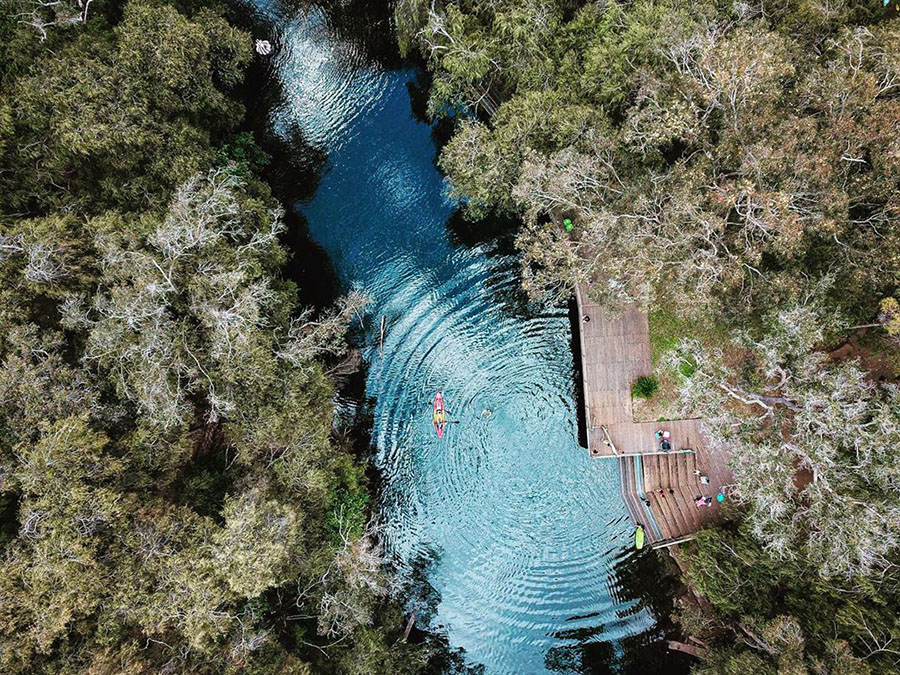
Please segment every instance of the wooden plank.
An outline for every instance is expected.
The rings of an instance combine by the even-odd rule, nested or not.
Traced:
[[[579,336],[581,353],[582,359],[590,358],[586,349],[584,333],[581,327],[581,318],[583,315],[583,301],[580,286],[576,286],[576,302],[579,324]],[[585,408],[585,421],[589,429],[592,425],[589,398],[587,394],[587,387],[588,377],[586,371],[587,365],[586,361],[583,365],[583,379],[582,383],[583,391],[582,390]]]
[[[671,455],[664,458],[667,465],[669,486],[674,491],[670,496],[673,507],[679,517],[669,530],[668,537],[676,537],[692,531],[695,523],[695,514],[690,510],[692,506],[685,497],[685,492],[683,488],[681,467],[684,466],[687,455]]]
[[[646,516],[649,526],[654,530],[656,539],[662,538],[663,534],[653,511],[650,498],[643,483],[643,459],[640,455],[622,460],[630,462],[633,468],[634,478],[634,482],[637,496],[641,502],[641,513]]]
[[[658,542],[651,546],[651,548],[656,549],[668,548],[691,540],[695,538],[695,535],[691,534],[674,540],[665,540]]]
[[[670,641],[668,643],[668,647],[670,650],[684,652],[698,659],[704,659],[706,656],[706,650],[699,647],[678,641]]]
[[[635,527],[640,523],[644,523],[645,537],[645,543],[649,545],[658,539],[652,527],[645,523],[647,519],[644,517],[643,508],[639,498],[636,493],[634,478],[633,462],[627,460],[619,462],[621,485],[621,490],[626,509],[632,522]]]
[[[676,537],[688,529],[689,525],[679,507],[674,495],[664,491],[663,496],[657,496],[657,500],[664,514],[662,520],[658,519],[659,524],[665,539]]]
[[[670,536],[675,537],[682,536],[696,531],[701,525],[701,521],[698,508],[693,500],[693,496],[690,489],[682,485],[677,488],[676,493],[674,497],[682,515],[683,521],[683,525],[679,527],[677,531],[674,528]]]

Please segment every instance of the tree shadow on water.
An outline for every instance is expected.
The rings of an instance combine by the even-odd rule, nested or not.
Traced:
[[[590,629],[561,633],[558,637],[580,641],[574,645],[556,647],[547,652],[544,666],[553,672],[592,675],[687,675],[694,660],[684,653],[669,651],[667,640],[681,638],[678,628],[671,618],[675,600],[684,590],[677,567],[665,553],[649,551],[625,557],[615,565],[613,574],[616,580],[616,601],[625,607],[616,613],[621,619],[647,608],[656,619],[656,625],[648,631],[621,639],[603,641],[596,638],[603,633],[603,625]]]
[[[441,600],[440,594],[429,581],[440,560],[440,554],[434,547],[426,546],[417,556],[410,566],[408,581],[405,591],[410,609],[416,613],[416,621],[409,637],[410,642],[424,645],[428,659],[424,668],[420,671],[421,675],[484,675],[484,665],[466,663],[465,650],[451,647],[446,633],[431,629],[431,623],[435,616]]]
[[[489,255],[515,255],[515,236],[522,222],[517,217],[498,215],[493,215],[483,219],[473,220],[468,218],[462,209],[456,209],[445,223],[452,244],[470,248],[491,244]]]
[[[285,277],[297,284],[299,304],[303,307],[323,308],[331,305],[342,291],[341,285],[331,260],[326,251],[310,237],[306,218],[293,209],[285,213],[286,230],[282,238],[283,243],[291,254],[284,268]]]
[[[285,0],[283,5],[303,9],[313,5],[320,9],[326,18],[329,34],[336,40],[351,44],[367,63],[389,70],[403,67],[406,63],[400,55],[393,20],[393,3],[386,0],[321,0],[314,2],[307,0]]]
[[[458,111],[452,110],[434,119],[430,118],[428,112],[428,104],[434,76],[425,67],[425,63],[414,63],[414,76],[405,84],[410,100],[412,118],[420,123],[429,125],[431,129],[431,137],[436,150],[432,161],[437,168],[440,154],[445,145],[450,141],[455,132],[461,117]]]
[[[315,195],[328,166],[327,152],[309,142],[296,122],[275,130],[275,113],[286,100],[286,94],[274,59],[255,55],[237,92],[246,109],[239,129],[251,132],[255,143],[267,157],[260,172],[270,187],[273,195],[285,208],[284,220],[286,229],[281,241],[291,255],[284,269],[284,277],[297,285],[300,305],[321,308],[331,305],[341,290],[333,265],[327,254],[310,236],[306,219],[290,206],[310,199]],[[277,27],[269,23],[249,5],[235,4],[228,11],[240,25],[248,27],[254,36],[266,36],[280,48],[281,35]]]

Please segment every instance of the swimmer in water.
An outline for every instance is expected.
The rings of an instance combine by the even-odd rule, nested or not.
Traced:
[[[493,411],[492,410],[488,408],[484,408],[481,413],[480,418],[485,418],[485,417],[489,418],[493,415]]]

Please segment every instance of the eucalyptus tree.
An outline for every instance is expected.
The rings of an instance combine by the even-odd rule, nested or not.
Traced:
[[[0,182],[0,207],[10,213],[34,212],[43,216],[49,208],[95,213],[106,208],[146,209],[161,198],[165,204],[168,192],[212,161],[211,139],[234,128],[242,114],[242,106],[227,94],[240,80],[251,53],[248,39],[216,14],[202,10],[190,20],[168,4],[136,1],[124,3],[122,20],[113,31],[91,30],[92,22],[55,37],[54,49],[29,48],[38,57],[17,67],[4,95],[6,113],[0,112],[0,138],[18,137],[20,142],[6,143]]]
[[[833,278],[836,285],[822,292],[861,321],[875,311],[875,300],[897,283],[896,197],[890,189],[900,172],[896,151],[898,23],[894,18],[875,25],[866,10],[842,2],[830,8],[788,2],[768,9],[748,3],[727,8],[704,2],[688,11],[679,3],[518,3],[407,0],[397,7],[400,35],[421,48],[435,72],[433,113],[449,110],[447,100],[478,108],[478,94],[487,84],[500,103],[488,121],[464,120],[442,152],[441,164],[450,176],[452,188],[472,217],[482,217],[494,210],[523,213],[527,222],[518,239],[526,282],[533,294],[565,295],[574,283],[592,278],[594,290],[608,302],[647,302],[661,296],[687,314],[699,306],[732,320],[739,314],[767,312],[800,293],[810,279]],[[557,222],[565,215],[577,223],[574,233],[563,232]]]
[[[251,365],[255,354],[271,348],[272,335],[262,329],[272,323],[271,314],[284,316],[286,299],[273,282],[272,273],[285,257],[276,239],[282,229],[280,213],[240,192],[241,179],[223,168],[191,179],[177,191],[163,219],[143,216],[132,222],[115,213],[91,221],[104,278],[88,310],[74,302],[66,305],[65,325],[89,330],[86,358],[109,371],[120,395],[134,401],[144,418],[163,428],[186,423],[190,418],[190,397],[199,393],[207,400],[210,422],[236,410],[235,386],[251,388],[257,382]]]
[[[886,573],[900,545],[900,461],[894,448],[900,436],[900,392],[895,385],[875,382],[854,362],[830,363],[827,355],[815,349],[824,341],[824,327],[833,324],[811,305],[799,305],[778,311],[761,339],[739,334],[730,358],[742,358],[745,364],[738,372],[727,366],[724,352],[686,339],[670,357],[690,366],[692,375],[682,380],[682,394],[686,407],[706,418],[713,450],[731,453],[736,483],[735,497],[749,507],[748,518],[759,541],[776,557],[792,559],[800,555],[813,562],[824,577],[863,577]]]

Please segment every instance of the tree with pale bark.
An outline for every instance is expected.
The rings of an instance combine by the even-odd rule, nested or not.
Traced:
[[[817,564],[822,576],[851,578],[885,574],[900,545],[900,464],[895,448],[900,436],[900,392],[895,385],[873,382],[854,361],[834,365],[818,348],[824,339],[824,326],[832,325],[815,307],[799,305],[774,315],[769,332],[760,339],[738,334],[735,346],[744,362],[739,375],[725,364],[723,352],[685,340],[670,358],[692,363],[693,374],[682,382],[684,404],[705,418],[713,448],[730,453],[735,474],[735,498],[748,506],[748,518],[765,549],[777,557],[791,559],[801,555]]]
[[[387,576],[376,537],[347,551],[332,525],[343,517],[353,525],[340,533],[356,540],[369,517],[364,464],[335,433],[332,372],[342,366],[348,324],[364,319],[365,294],[355,289],[330,308],[299,308],[296,284],[285,278],[282,211],[257,172],[267,159],[250,131],[233,136],[244,115],[238,94],[252,45],[251,37],[228,22],[216,0],[111,0],[46,2],[0,0],[0,672],[16,675],[43,672],[90,673],[344,673],[373,664],[399,673],[420,671],[430,651],[400,641],[404,624],[396,599],[381,592]],[[340,636],[318,635],[319,611],[340,625]]]

